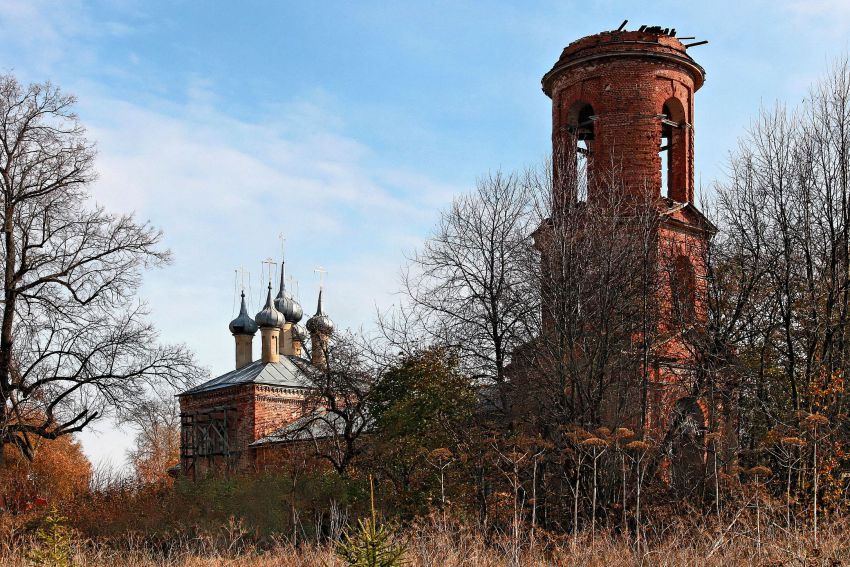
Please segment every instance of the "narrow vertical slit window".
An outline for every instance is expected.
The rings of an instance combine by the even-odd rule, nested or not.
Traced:
[[[671,159],[671,149],[673,142],[673,128],[671,124],[672,120],[669,106],[665,103],[662,110],[661,130],[661,134],[659,150],[661,169],[660,175],[661,181],[660,192],[662,196],[671,197],[670,190],[672,184]]]
[[[660,131],[659,152],[660,159],[661,195],[678,202],[689,202],[691,198],[689,187],[689,162],[686,150],[686,140],[687,123],[684,107],[678,99],[670,98],[662,106]]]
[[[575,184],[574,191],[576,200],[581,201],[586,200],[591,182],[591,163],[595,133],[594,123],[596,119],[592,106],[583,102],[577,102],[571,108],[569,113],[567,130],[569,134],[568,144],[574,148],[573,157],[566,166],[573,169],[572,176]]]

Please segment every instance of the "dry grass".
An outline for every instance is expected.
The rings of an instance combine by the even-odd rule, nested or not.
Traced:
[[[598,535],[591,541],[589,533],[575,540],[569,537],[553,538],[539,537],[533,546],[527,538],[518,548],[508,537],[497,537],[487,541],[475,531],[437,523],[411,528],[402,535],[408,549],[407,560],[410,567],[468,567],[577,565],[613,567],[642,565],[661,566],[696,566],[700,567],[742,565],[781,566],[827,566],[850,565],[850,530],[844,522],[824,526],[817,549],[808,535],[787,534],[778,529],[762,531],[760,550],[754,530],[738,526],[721,534],[717,531],[671,528],[639,551],[633,543],[613,535]],[[228,542],[207,536],[183,537],[170,543],[167,550],[160,544],[157,548],[129,537],[123,540],[106,542],[76,541],[73,552],[75,566],[146,567],[259,567],[342,566],[331,545],[308,544],[294,547],[286,543],[278,543],[263,551],[244,543],[240,532],[231,530],[232,540]],[[33,541],[28,538],[8,538],[0,551],[0,564],[7,567],[29,567],[33,564],[26,558]]]

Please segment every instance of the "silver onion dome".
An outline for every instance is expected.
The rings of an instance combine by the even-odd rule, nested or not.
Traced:
[[[272,300],[271,291],[271,285],[269,283],[266,303],[264,307],[255,317],[256,324],[260,327],[265,328],[273,328],[282,326],[284,322],[284,316],[276,309]]]
[[[244,290],[241,294],[241,306],[239,314],[235,319],[230,322],[229,327],[230,332],[234,335],[249,335],[253,336],[258,330],[258,324],[247,314]]]
[[[306,326],[307,330],[312,334],[323,334],[330,335],[334,329],[334,325],[331,319],[323,311],[322,291],[320,288],[318,299],[317,312],[307,321]]]
[[[278,311],[283,314],[286,322],[293,323],[297,323],[303,318],[303,310],[300,304],[286,292],[285,285],[285,262],[282,262],[279,291],[274,301],[275,306]]]
[[[292,340],[304,344],[307,339],[307,331],[302,325],[294,324],[291,328]]]
[[[303,310],[301,305],[294,298],[290,298],[292,306],[291,313],[285,314],[287,321],[296,324],[302,320],[303,316]]]

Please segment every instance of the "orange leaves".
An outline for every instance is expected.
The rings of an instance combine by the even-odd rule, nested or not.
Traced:
[[[635,451],[645,451],[649,450],[651,446],[648,442],[640,440],[636,440],[628,443],[625,447],[630,450]]]
[[[586,439],[581,442],[581,445],[585,447],[597,447],[595,448],[606,447],[608,444],[608,442],[598,437],[591,437]]]
[[[614,434],[615,438],[620,439],[626,439],[634,437],[635,434],[633,430],[624,427],[620,427],[615,430]]]
[[[143,483],[170,482],[171,478],[168,474],[168,469],[179,462],[180,440],[179,430],[164,424],[157,424],[137,437],[136,446],[128,455],[130,462],[139,481]]]
[[[821,414],[813,413],[804,418],[803,423],[808,426],[813,427],[828,425],[830,422],[829,418]]]
[[[37,502],[54,505],[69,502],[86,491],[91,477],[91,465],[83,453],[80,444],[70,436],[64,436],[54,440],[39,440],[35,446],[32,461],[28,461],[14,447],[5,447],[4,452],[4,463],[0,471],[0,495],[3,507],[15,511],[27,509]]]
[[[772,475],[773,471],[769,468],[765,466],[756,466],[751,468],[747,472],[748,474],[756,476],[767,477]]]
[[[454,457],[452,451],[447,448],[442,447],[432,450],[429,454],[429,459],[439,462],[444,462],[451,461]]]

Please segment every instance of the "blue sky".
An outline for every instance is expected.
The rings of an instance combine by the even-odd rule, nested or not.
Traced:
[[[696,170],[705,192],[722,173],[725,157],[758,109],[779,100],[796,104],[833,58],[847,52],[850,29],[849,0],[698,2],[533,1],[519,2],[182,2],[132,1],[100,2],[0,0],[0,71],[12,71],[23,81],[50,80],[79,96],[79,114],[99,148],[99,179],[92,189],[96,200],[113,211],[131,211],[163,229],[175,264],[148,275],[142,292],[166,341],[186,342],[214,375],[232,368],[233,348],[227,325],[235,310],[234,269],[241,265],[251,272],[252,309],[259,308],[262,258],[280,255],[279,233],[286,234],[289,272],[297,278],[306,313],[314,310],[317,264],[327,268],[327,310],[341,327],[369,326],[376,308],[391,305],[404,255],[423,240],[452,196],[470,189],[476,177],[494,169],[512,170],[539,163],[547,155],[551,107],[538,82],[571,40],[620,25],[659,24],[711,42],[691,52],[707,71],[707,82],[696,98]],[[82,439],[91,458],[122,462],[129,437],[106,422]]]

